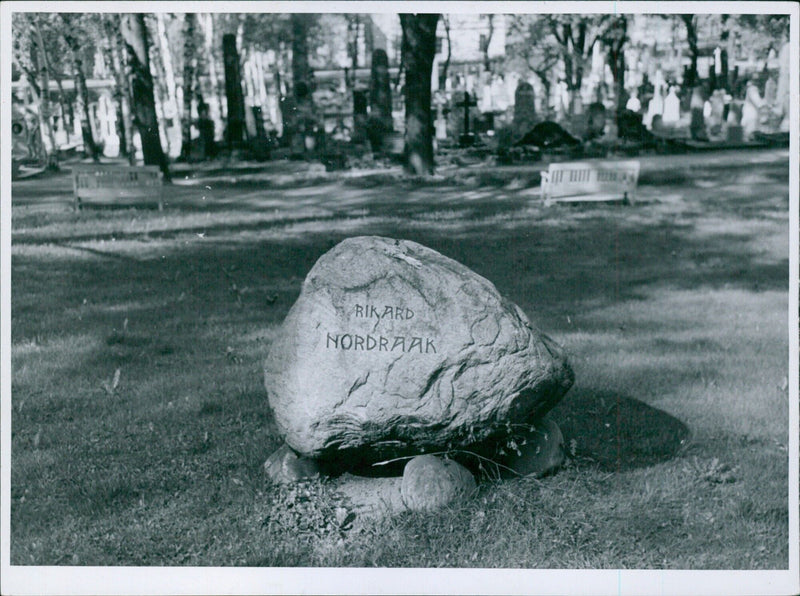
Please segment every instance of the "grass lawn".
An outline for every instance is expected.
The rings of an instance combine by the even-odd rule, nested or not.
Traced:
[[[599,204],[541,206],[519,182],[464,177],[417,184],[387,178],[280,180],[254,172],[189,172],[168,192],[165,212],[142,209],[69,210],[69,177],[14,182],[12,229],[12,369],[11,564],[20,565],[364,566],[369,567],[780,569],[788,568],[788,317],[789,231],[788,152],[719,155],[711,166],[663,157],[643,166],[638,202],[631,206]],[[566,467],[551,478],[484,482],[471,502],[433,514],[411,513],[339,526],[334,496],[325,482],[288,490],[267,484],[260,466],[280,444],[268,407],[261,366],[270,345],[314,261],[343,238],[364,233],[406,238],[429,246],[483,274],[569,352],[576,384],[552,413],[573,453]]]

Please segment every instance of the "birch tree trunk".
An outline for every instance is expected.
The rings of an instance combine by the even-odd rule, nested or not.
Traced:
[[[406,170],[410,173],[421,175],[433,174],[432,118],[431,109],[431,75],[436,46],[436,29],[439,14],[400,14],[403,33],[402,51],[405,74]]]
[[[204,39],[205,57],[207,61],[208,73],[208,80],[211,87],[211,93],[216,100],[210,111],[215,123],[222,127],[223,111],[223,96],[221,91],[220,70],[215,51],[214,19],[215,15],[207,13],[200,16],[204,32]]]
[[[120,145],[123,149],[123,155],[127,156],[129,162],[132,166],[135,161],[135,149],[133,145],[133,127],[131,111],[131,98],[129,80],[131,79],[127,75],[127,64],[123,61],[120,50],[120,40],[117,33],[113,38],[111,45],[111,63],[116,83],[115,88],[115,95],[118,105],[118,112],[120,116],[122,138]]]
[[[82,60],[72,51],[73,60],[72,63],[80,104],[82,114],[81,123],[81,129],[85,147],[84,153],[92,158],[94,162],[99,162],[100,151],[94,139],[91,127],[91,117],[89,103],[89,96],[82,65]]]
[[[196,44],[195,39],[196,17],[195,13],[186,13],[184,24],[183,73],[183,105],[182,136],[181,159],[188,161],[191,153],[191,139],[192,103],[194,96],[194,84],[196,60]]]
[[[63,88],[61,75],[56,72],[52,72],[59,91],[59,102],[61,109],[61,114],[64,121],[64,128],[68,135],[73,126],[74,118],[74,114],[72,104],[71,102],[67,100],[66,95]]]
[[[82,136],[84,147],[84,155],[92,158],[95,162],[99,162],[100,151],[94,138],[91,126],[91,118],[88,93],[81,54],[81,41],[75,37],[74,32],[77,28],[74,14],[66,13],[59,13],[65,29],[61,35],[69,50],[71,64],[80,107],[80,120]]]
[[[159,165],[166,182],[170,180],[167,160],[161,144],[155,106],[154,92],[148,50],[149,45],[146,26],[144,20],[144,14],[122,14],[120,30],[127,50],[130,72],[130,78],[132,93],[132,101],[133,121],[140,134],[145,165]]]
[[[182,131],[180,111],[178,105],[175,76],[170,47],[166,29],[166,23],[164,13],[159,13],[156,13],[156,20],[159,43],[159,52],[165,76],[166,94],[166,100],[162,108],[168,108],[164,110],[165,124],[169,124],[170,116],[172,120],[172,125]],[[170,144],[171,138],[169,131],[170,127],[165,126],[165,134]]]
[[[47,167],[50,169],[58,169],[58,148],[56,144],[51,118],[51,113],[49,89],[49,64],[39,24],[37,18],[33,25],[35,30],[37,42],[37,50],[36,55],[41,81],[41,93],[39,107],[40,126],[47,135],[51,146],[49,154],[47,154]]]

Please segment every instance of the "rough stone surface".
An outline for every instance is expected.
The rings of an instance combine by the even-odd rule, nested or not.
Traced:
[[[403,501],[401,492],[402,476],[379,478],[363,477],[345,473],[334,481],[335,490],[345,498],[359,517],[378,517],[399,513],[407,509]]]
[[[410,510],[419,511],[428,511],[437,509],[457,500],[465,498],[472,494],[476,487],[475,479],[467,469],[457,462],[430,455],[421,455],[410,460],[404,470],[401,486],[401,493],[403,502]]]
[[[276,483],[283,484],[287,484],[310,478],[314,478],[318,477],[320,473],[317,465],[314,461],[304,457],[298,456],[288,445],[284,444],[277,450],[271,454],[264,464],[264,470],[269,479]]]
[[[351,457],[366,462],[442,449],[464,447],[501,432],[506,422],[540,416],[553,407],[570,387],[574,377],[560,346],[534,327],[519,307],[500,296],[493,284],[461,264],[415,242],[376,237],[354,237],[341,242],[318,260],[305,280],[300,295],[276,335],[265,364],[265,384],[278,428],[294,451],[309,457],[335,459]]]
[[[516,445],[516,449],[512,448],[508,450],[509,455],[503,464],[517,474],[524,475],[533,475],[539,477],[555,471],[563,464],[566,454],[563,435],[557,424],[550,417],[545,416],[527,429],[514,438]]]

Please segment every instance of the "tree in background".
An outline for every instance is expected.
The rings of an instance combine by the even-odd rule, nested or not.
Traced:
[[[225,74],[225,85],[227,104],[227,129],[226,140],[230,150],[241,148],[244,139],[245,125],[244,102],[239,57],[236,45],[236,35],[228,33],[222,36]]]
[[[95,161],[99,161],[100,149],[95,141],[91,126],[91,115],[89,107],[90,103],[83,57],[85,48],[90,45],[85,42],[92,37],[91,32],[92,27],[88,20],[97,16],[75,13],[58,13],[63,26],[59,28],[69,51],[75,84],[78,94],[80,108],[82,113],[81,124],[81,129],[84,146],[84,153]],[[93,49],[94,44],[90,44]]]
[[[405,71],[405,115],[406,131],[405,146],[406,170],[411,173],[422,175],[432,174],[434,165],[432,138],[433,127],[431,109],[431,83],[432,67],[436,49],[436,29],[440,14],[400,14],[403,35],[402,48],[402,60]]]
[[[628,26],[628,18],[625,14],[612,17],[609,25],[603,33],[602,40],[607,52],[606,58],[611,70],[615,85],[616,115],[619,116],[625,108],[628,97],[625,87],[625,72],[626,68],[624,51],[628,38],[627,30]]]
[[[305,135],[310,132],[308,129],[312,120],[314,81],[313,73],[309,64],[309,35],[314,16],[309,14],[301,13],[293,13],[291,17],[292,79],[292,93],[294,101],[294,110],[290,128],[290,144],[294,149],[293,153],[303,153],[305,149]]]
[[[522,76],[532,73],[536,76],[542,85],[544,92],[543,109],[548,112],[551,93],[553,72],[560,59],[561,54],[557,44],[552,42],[551,31],[549,24],[541,15],[519,14],[510,17],[507,34],[505,69],[519,72]],[[514,132],[524,134],[527,130]]]
[[[685,72],[683,79],[683,89],[691,89],[694,85],[698,78],[698,73],[697,68],[699,52],[697,27],[698,23],[698,15],[694,14],[682,14],[678,16],[684,25],[686,30],[686,40],[689,48],[690,64]]]
[[[183,39],[183,101],[182,140],[180,158],[185,161],[189,159],[191,152],[191,140],[192,104],[195,94],[195,78],[197,43],[195,31],[197,19],[195,13],[187,13],[184,18]]]
[[[100,18],[100,28],[102,35],[100,46],[105,64],[112,76],[115,83],[112,91],[116,106],[117,124],[117,132],[119,139],[120,156],[127,157],[131,165],[135,165],[135,150],[133,144],[133,127],[131,113],[131,101],[129,79],[126,70],[127,66],[123,44],[120,32],[120,15],[115,13],[105,13],[97,16]]]
[[[570,14],[568,15],[542,15],[549,29],[558,46],[563,61],[565,82],[569,95],[569,105],[567,110],[569,115],[582,113],[582,105],[581,92],[584,74],[589,62],[594,46],[604,34],[611,16],[607,15],[584,15]]]
[[[50,61],[42,33],[39,15],[34,15],[32,23],[35,34],[35,45],[36,49],[35,58],[37,69],[40,74],[41,87],[40,108],[40,119],[48,135],[51,147],[51,151],[48,156],[47,165],[48,169],[58,169],[58,150],[55,139],[54,127],[51,118],[51,106],[49,84]]]
[[[158,165],[163,173],[165,180],[170,181],[170,176],[167,161],[161,144],[155,106],[153,79],[150,71],[149,42],[143,13],[129,14],[121,15],[120,29],[126,48],[130,70],[130,84],[132,92],[133,121],[140,134],[144,163],[150,165]]]

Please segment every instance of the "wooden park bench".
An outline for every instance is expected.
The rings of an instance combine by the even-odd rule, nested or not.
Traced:
[[[588,161],[586,162],[573,162],[551,163],[548,170],[541,172],[541,196],[547,206],[555,201],[605,201],[621,199],[632,203],[638,179],[640,167],[639,161]]]
[[[96,204],[116,205],[126,203],[128,199],[150,200],[157,203],[159,211],[163,209],[163,174],[158,166],[128,166],[105,164],[77,164],[72,167],[73,188],[75,201],[75,209],[79,210],[86,200]]]

